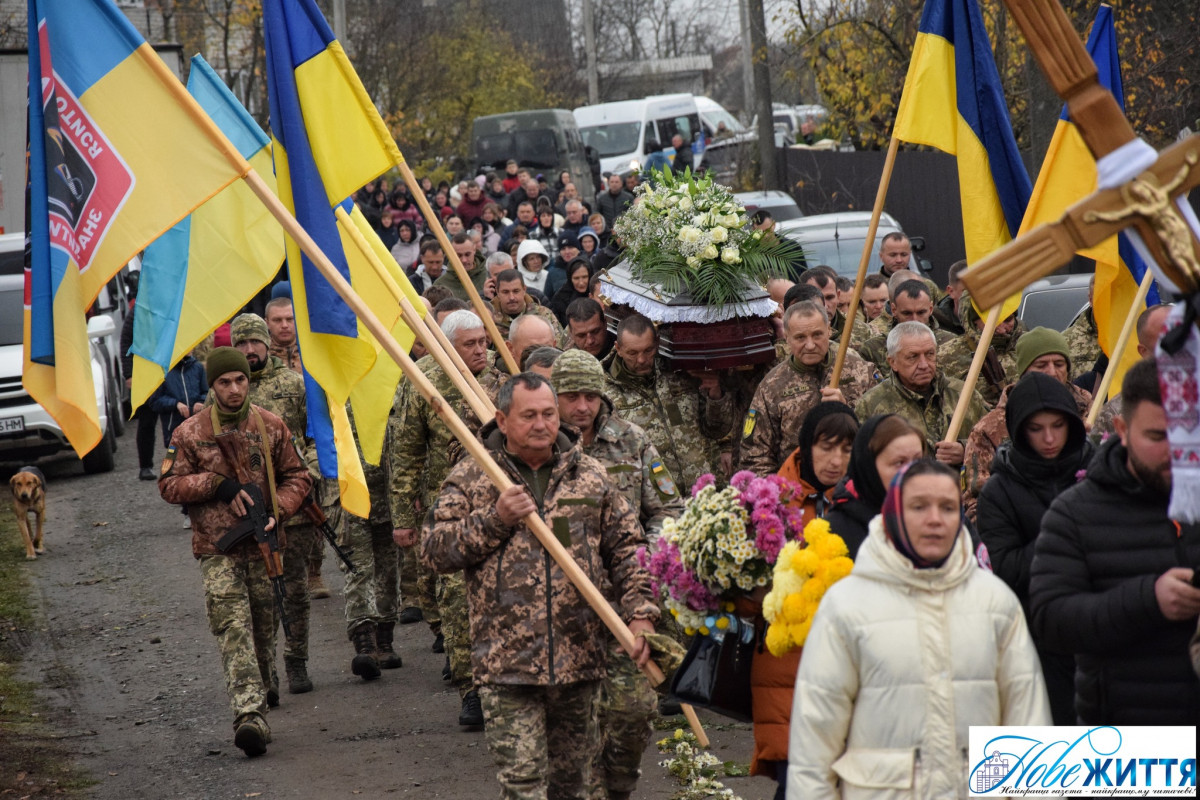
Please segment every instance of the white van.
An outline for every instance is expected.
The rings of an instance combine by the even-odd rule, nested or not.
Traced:
[[[720,104],[706,96],[695,96],[694,98],[704,130],[710,143],[717,139],[720,133],[720,138],[731,137],[739,137],[746,134],[747,130],[738,119]],[[724,130],[720,130],[723,124]]]
[[[653,95],[642,99],[606,103],[576,108],[573,113],[585,144],[593,148],[599,157],[602,172],[626,174],[640,168],[646,157],[647,140],[656,140],[670,153],[672,137],[678,132],[689,146],[704,136],[696,101],[691,94]],[[690,165],[695,169],[703,157],[703,151],[692,154]]]

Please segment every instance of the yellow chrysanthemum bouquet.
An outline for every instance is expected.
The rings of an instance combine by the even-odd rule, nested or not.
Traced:
[[[845,543],[841,537],[831,532],[829,523],[822,519],[814,519],[805,526],[802,541],[789,542],[780,553],[774,567],[773,587],[763,600],[763,614],[769,625],[766,637],[766,644],[770,652],[778,657],[804,644],[819,604],[829,587],[850,573],[853,566]]]

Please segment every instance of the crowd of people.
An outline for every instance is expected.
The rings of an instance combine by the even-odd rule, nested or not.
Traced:
[[[417,364],[514,485],[501,492],[408,379],[397,388],[380,465],[364,465],[372,512],[367,520],[340,513],[335,487],[319,478],[313,443],[305,438],[305,398],[286,283],[261,317],[246,312],[231,321],[228,342],[176,368],[150,406],[171,416],[166,461],[154,472],[164,500],[186,506],[233,711],[235,743],[250,756],[264,753],[271,738],[266,716],[281,694],[313,691],[306,669],[310,589],[320,589],[321,539],[305,508],[314,494],[352,549],[360,571],[347,577],[344,594],[352,673],[367,681],[403,664],[393,639],[396,624],[428,625],[431,649],[447,654],[442,675],[461,695],[458,725],[485,732],[504,798],[628,798],[634,793],[655,716],[677,710],[651,690],[638,668],[684,643],[636,555],[677,515],[701,475],[782,475],[800,486],[805,519],[823,517],[845,542],[856,567],[823,600],[802,655],[782,659],[756,651],[754,772],[778,781],[777,797],[837,796],[879,790],[924,797],[965,795],[967,726],[1066,724],[1196,725],[1200,718],[1200,591],[1191,584],[1200,556],[1200,528],[1169,519],[1170,463],[1153,350],[1168,308],[1152,306],[1137,322],[1139,361],[1090,430],[1084,419],[1105,366],[1093,318],[1086,312],[1065,332],[1001,322],[958,435],[946,436],[983,324],[960,280],[966,263],[952,265],[945,288],[911,269],[911,246],[902,233],[887,236],[849,325],[851,283],[827,267],[802,263],[765,287],[778,304],[776,362],[747,369],[692,373],[672,368],[654,323],[634,311],[611,326],[597,271],[620,255],[612,222],[634,200],[628,180],[613,174],[596,198],[582,198],[570,175],[534,176],[511,161],[504,173],[423,189],[469,278],[462,282],[403,186],[367,185],[356,201],[408,274],[446,338],[497,411],[483,420],[436,359],[416,343]],[[271,524],[283,523],[283,610],[289,623],[283,684],[274,667],[276,613],[259,548],[250,541],[222,551],[218,540],[246,513],[250,483],[270,500]],[[636,650],[622,649],[522,520],[539,515],[635,634]],[[505,341],[492,342],[472,298],[477,291]],[[836,387],[830,381],[838,341],[848,334],[851,344]],[[765,632],[761,606],[740,607]],[[753,222],[772,236],[769,214]]]

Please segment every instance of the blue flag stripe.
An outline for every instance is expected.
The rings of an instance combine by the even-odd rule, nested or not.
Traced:
[[[200,55],[192,57],[187,87],[189,92],[235,146],[240,154],[248,160],[257,152],[270,144],[270,140],[242,105],[232,95],[229,89],[212,68]]]
[[[93,0],[42,0],[36,4],[53,34],[57,56],[54,67],[61,80],[79,97],[145,42],[126,17],[114,5]],[[31,35],[29,42],[36,42],[37,38]]]

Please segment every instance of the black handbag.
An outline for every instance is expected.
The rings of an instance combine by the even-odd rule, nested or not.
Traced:
[[[755,628],[752,621],[734,618],[725,631],[713,629],[709,635],[696,635],[671,683],[670,694],[681,703],[704,708],[742,722],[753,722],[753,711],[751,689],[751,664],[756,644]]]

